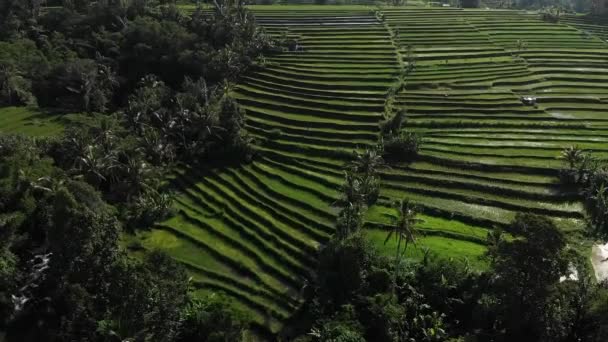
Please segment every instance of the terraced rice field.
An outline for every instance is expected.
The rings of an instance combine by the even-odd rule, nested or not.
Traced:
[[[406,52],[410,46],[417,66],[394,101],[408,112],[408,128],[426,136],[420,157],[415,163],[397,165],[382,171],[383,184],[380,203],[369,210],[367,220],[368,237],[380,247],[392,251],[391,246],[382,246],[383,228],[395,214],[389,203],[407,196],[423,208],[421,231],[427,235],[419,242],[442,257],[467,258],[480,268],[487,230],[506,225],[520,211],[551,215],[566,232],[578,230],[583,216],[581,206],[573,192],[560,190],[556,179],[560,149],[573,144],[606,156],[608,73],[608,45],[596,34],[585,35],[576,25],[544,23],[536,15],[511,11],[398,8],[375,13],[373,8],[360,6],[253,6],[258,21],[270,35],[295,37],[304,50],[267,56],[267,66],[244,77],[233,94],[247,112],[247,128],[258,142],[260,154],[251,165],[207,171],[183,170],[173,180],[180,192],[176,203],[180,214],[141,236],[144,247],[164,249],[189,268],[199,291],[221,290],[235,298],[261,331],[278,332],[284,320],[296,311],[301,302],[300,295],[308,275],[315,266],[316,249],[331,237],[337,210],[330,205],[337,199],[343,176],[342,167],[352,151],[375,145],[388,91],[397,80],[406,61]],[[537,106],[526,106],[519,100],[521,95],[538,96]]]
[[[23,134],[35,136],[51,136],[57,134],[63,130],[63,122],[65,118],[58,116],[47,115],[24,107],[5,107],[0,109],[0,133]]]

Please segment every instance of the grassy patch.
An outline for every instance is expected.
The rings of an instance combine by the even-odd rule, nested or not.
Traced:
[[[62,132],[65,119],[59,115],[53,115],[44,113],[37,110],[25,107],[5,107],[0,109],[0,133],[23,134],[33,136],[53,136]]]

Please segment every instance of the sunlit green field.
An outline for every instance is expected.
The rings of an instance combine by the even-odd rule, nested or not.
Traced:
[[[419,260],[427,248],[435,259],[465,260],[475,269],[485,269],[486,236],[489,230],[506,227],[518,211],[552,216],[560,228],[576,237],[585,217],[577,194],[560,186],[557,175],[564,162],[559,158],[561,149],[574,144],[601,157],[608,157],[608,51],[606,26],[573,16],[556,23],[542,22],[534,12],[467,10],[449,8],[302,5],[251,6],[258,22],[270,36],[296,39],[303,50],[265,56],[265,66],[242,77],[232,93],[246,111],[246,128],[257,143],[258,154],[253,163],[237,167],[207,170],[178,169],[171,179],[177,191],[176,215],[148,231],[142,232],[125,243],[165,251],[188,268],[196,292],[225,291],[262,331],[277,332],[302,303],[301,292],[316,264],[317,251],[333,236],[337,210],[333,204],[339,197],[344,165],[353,151],[375,146],[390,86],[396,83],[404,65],[414,60],[416,66],[392,101],[397,109],[407,110],[408,128],[426,137],[417,161],[393,165],[380,171],[383,182],[379,203],[367,211],[365,231],[370,242],[389,257],[395,255],[395,241],[383,242],[396,214],[392,202],[409,197],[420,208],[420,236],[416,245],[408,247],[407,257]],[[62,130],[61,119],[23,108],[0,108],[0,132],[46,135],[56,134]],[[537,105],[523,105],[521,96],[537,96]],[[195,10],[195,6],[181,6],[186,12]]]
[[[63,129],[62,117],[58,116],[55,116],[41,112],[37,110],[24,107],[5,107],[0,109],[0,133],[24,134],[34,136],[51,136],[60,133]]]
[[[606,105],[608,91],[607,44],[597,35],[586,36],[577,25],[545,23],[532,12],[470,10],[412,7],[277,5],[273,6],[250,6],[267,35],[297,40],[304,50],[267,56],[265,68],[243,76],[233,93],[247,113],[247,129],[257,142],[260,154],[253,164],[208,172],[186,171],[177,173],[174,183],[181,192],[177,202],[179,214],[141,237],[145,248],[163,248],[190,268],[200,290],[225,290],[247,311],[259,328],[273,331],[298,307],[305,276],[314,269],[316,251],[332,236],[337,210],[332,204],[339,196],[343,165],[353,150],[361,150],[375,145],[388,91],[408,61],[407,50],[413,51],[416,68],[407,76],[405,89],[392,99],[396,107],[407,111],[409,129],[422,133],[426,139],[419,158],[415,163],[396,165],[381,171],[383,182],[380,201],[367,212],[365,234],[379,251],[393,257],[395,241],[383,242],[396,214],[391,203],[404,197],[413,200],[421,211],[418,243],[406,253],[410,259],[420,259],[427,247],[434,259],[466,260],[473,268],[482,269],[488,266],[484,256],[486,236],[491,229],[507,226],[518,211],[553,216],[559,227],[575,236],[582,226],[583,210],[576,194],[560,188],[556,173],[564,162],[558,158],[562,148],[575,144],[602,156],[608,154]],[[539,97],[536,106],[525,106],[519,98],[525,94]]]

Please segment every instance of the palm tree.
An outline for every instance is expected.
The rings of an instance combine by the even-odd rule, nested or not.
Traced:
[[[578,163],[578,182],[584,186],[588,185],[591,178],[596,172],[598,168],[598,160],[589,154],[584,153],[580,159]]]
[[[608,224],[608,189],[603,182],[590,194],[589,200],[590,204],[588,207],[588,211],[590,212],[591,220],[594,225],[597,232],[602,234],[606,234],[606,227]]]
[[[384,165],[384,161],[381,155],[377,149],[366,149],[364,153],[357,153],[355,159],[349,165],[353,172],[362,174],[367,176],[371,176],[375,175],[378,169]]]
[[[397,112],[393,114],[380,124],[381,128],[381,132],[384,138],[389,138],[393,137],[398,136],[400,132],[402,127],[403,127],[407,120],[407,114],[406,110],[402,109],[397,111]]]
[[[119,166],[118,161],[114,153],[111,151],[107,153],[98,146],[89,145],[85,149],[84,154],[76,158],[76,166],[75,171],[83,176],[92,184],[99,186],[104,182],[108,181],[112,182],[115,180],[113,176],[115,175],[114,171]]]
[[[410,200],[406,198],[396,202],[395,206],[398,211],[398,217],[394,219],[392,229],[388,234],[384,242],[385,245],[393,235],[397,241],[395,272],[396,273],[401,259],[405,254],[407,248],[410,243],[415,244],[418,233],[416,228],[416,224],[422,221],[416,217],[418,214],[416,208]],[[403,251],[401,248],[404,242],[405,244]]]
[[[110,93],[115,88],[119,86],[119,82],[116,74],[111,67],[100,63],[98,63],[97,83],[99,83],[99,87],[103,89],[104,92]],[[98,54],[97,59],[101,61],[104,57]]]
[[[113,150],[116,144],[117,138],[118,140],[117,134],[120,129],[120,125],[118,119],[114,116],[105,116],[105,115],[97,118],[97,124],[95,125],[98,130],[95,140],[107,152]]]
[[[362,217],[363,215],[359,207],[358,207],[350,203],[343,208],[338,217],[336,231],[337,236],[340,240],[344,240],[360,229],[362,224]]]
[[[569,165],[570,170],[574,170],[577,165],[581,162],[584,156],[584,152],[579,147],[575,145],[572,145],[562,150],[561,154],[561,158],[567,161]]]
[[[361,207],[364,202],[365,198],[364,194],[362,192],[362,188],[361,179],[357,176],[350,172],[345,172],[345,181],[341,187],[342,197],[335,203],[345,207],[349,205],[352,205],[356,207]]]
[[[13,105],[13,100],[17,91],[16,77],[19,77],[18,71],[13,67],[9,65],[5,64],[0,64],[0,103],[4,102],[9,105]]]
[[[503,233],[501,229],[495,227],[492,231],[488,232],[486,240],[487,244],[487,248],[486,255],[493,261],[494,261],[500,247],[504,243],[504,238]]]

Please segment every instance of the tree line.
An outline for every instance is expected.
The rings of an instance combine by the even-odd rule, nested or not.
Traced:
[[[564,341],[603,341],[608,334],[608,283],[597,283],[585,252],[578,251],[551,218],[525,213],[518,214],[504,231],[497,228],[488,233],[485,259],[489,267],[483,271],[471,268],[466,260],[444,260],[423,249],[422,261],[405,258],[407,248],[424,248],[417,242],[421,232],[415,227],[421,222],[416,204],[406,198],[393,202],[396,213],[387,234],[385,243],[392,239],[397,240],[394,257],[380,254],[366,237],[363,222],[366,208],[379,198],[379,170],[387,165],[376,149],[357,154],[346,169],[341,198],[334,204],[340,207],[336,234],[320,251],[318,267],[306,292],[307,303],[284,333],[287,340],[306,341],[345,341],[352,342],[375,341]],[[576,173],[573,166],[564,172],[568,174]]]
[[[168,173],[177,165],[204,167],[211,164],[247,161],[255,153],[245,128],[243,111],[230,95],[232,82],[254,65],[263,53],[276,49],[240,0],[216,1],[210,9],[197,8],[190,16],[183,13],[172,0],[88,0],[42,1],[0,0],[0,106],[30,106],[50,115],[77,114],[59,137],[39,138],[10,135],[0,135],[0,339],[11,341],[232,341],[240,339],[249,319],[236,309],[228,297],[219,293],[196,298],[191,295],[191,284],[183,267],[161,252],[136,250],[127,253],[121,242],[122,232],[144,229],[171,214],[173,197],[167,183]]]

